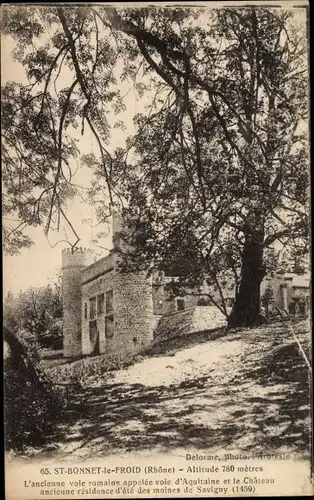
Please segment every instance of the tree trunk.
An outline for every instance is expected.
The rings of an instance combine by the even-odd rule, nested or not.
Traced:
[[[260,312],[260,286],[265,274],[265,269],[263,265],[263,248],[264,230],[255,230],[247,234],[245,240],[242,256],[242,261],[241,280],[239,288],[232,311],[228,319],[229,327],[250,327],[259,324],[261,319]]]

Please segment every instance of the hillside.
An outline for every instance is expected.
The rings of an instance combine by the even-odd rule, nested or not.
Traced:
[[[28,451],[32,454],[49,456],[53,452],[54,458],[65,459],[99,457],[113,454],[138,453],[153,454],[163,452],[174,453],[184,449],[207,451],[222,450],[245,452],[252,450],[256,452],[289,451],[302,455],[308,454],[310,417],[309,408],[309,370],[295,341],[288,323],[278,323],[270,326],[247,330],[237,330],[215,340],[188,338],[185,345],[164,347],[165,352],[141,360],[125,369],[101,376],[82,377],[83,386],[73,397],[66,413],[66,420],[59,428],[60,435],[45,449]],[[306,321],[291,325],[307,354],[309,348],[309,325]]]

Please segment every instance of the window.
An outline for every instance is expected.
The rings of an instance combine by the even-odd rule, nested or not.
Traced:
[[[96,339],[97,335],[97,320],[93,320],[89,322],[89,336],[91,343],[94,343]]]
[[[84,318],[87,319],[88,315],[88,305],[86,301],[84,304]]]
[[[104,294],[100,294],[102,295],[98,295],[97,300],[97,314],[98,316],[103,314],[104,312]]]
[[[113,337],[114,329],[114,320],[113,315],[108,315],[110,316],[106,316],[105,321],[105,335],[108,339],[109,338]]]
[[[89,335],[90,341],[92,345],[92,354],[94,355],[98,355],[99,353],[99,333],[97,329],[97,320],[91,320],[89,323]]]
[[[180,311],[185,310],[185,299],[183,298],[176,298],[176,311]]]
[[[296,313],[296,306],[295,302],[290,302],[289,307],[288,305],[289,314],[291,315],[295,315]]]
[[[303,301],[299,303],[299,314],[301,315],[305,315],[306,311],[305,305],[305,301],[304,303]]]
[[[106,292],[106,314],[111,313],[113,310],[113,292],[114,291],[110,290]]]
[[[90,306],[90,319],[92,319],[96,317],[96,297],[94,297],[89,300]]]

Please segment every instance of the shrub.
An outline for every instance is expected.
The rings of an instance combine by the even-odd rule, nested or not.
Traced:
[[[46,442],[55,431],[58,418],[62,410],[62,401],[49,382],[45,374],[40,368],[36,358],[36,353],[29,351],[17,337],[5,329],[5,339],[8,344],[7,354],[4,363],[4,387],[5,405],[4,410],[5,440],[6,450],[22,451],[28,446],[39,446]]]

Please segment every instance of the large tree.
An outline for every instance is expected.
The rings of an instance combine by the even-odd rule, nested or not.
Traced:
[[[135,159],[129,163],[123,186],[129,195],[127,210],[134,251],[129,252],[127,262],[141,261],[144,253],[147,262],[162,265],[174,261],[184,267],[190,282],[206,279],[223,299],[223,288],[228,284],[227,275],[233,273],[236,300],[229,318],[229,325],[252,325],[258,317],[260,306],[260,285],[267,270],[266,264],[275,254],[268,249],[276,242],[288,247],[296,255],[306,251],[308,230],[307,212],[308,204],[308,133],[307,124],[308,102],[307,44],[306,27],[291,10],[255,8],[237,9],[224,8],[212,13],[208,23],[195,20],[200,13],[169,10],[134,11],[121,14],[110,10],[109,17],[116,29],[121,30],[135,39],[152,75],[159,75],[155,86],[160,93],[169,92],[156,113],[148,118],[146,113],[136,117],[139,132],[133,140]]]
[[[299,252],[307,237],[308,173],[307,133],[308,90],[306,25],[300,10],[268,8],[172,9],[115,9],[90,6],[86,8],[57,7],[10,9],[3,16],[4,32],[14,37],[17,42],[16,56],[26,70],[30,83],[26,87],[8,82],[3,89],[4,114],[3,123],[4,182],[7,190],[4,208],[9,212],[15,211],[20,224],[44,223],[48,231],[53,222],[58,226],[62,217],[75,233],[64,209],[64,201],[72,192],[70,169],[79,147],[73,138],[74,129],[89,127],[99,148],[99,157],[88,156],[84,161],[94,169],[97,180],[92,193],[97,196],[104,191],[109,200],[103,200],[99,210],[100,220],[108,217],[108,209],[121,200],[126,201],[129,226],[136,230],[136,237],[131,239],[136,251],[130,252],[134,265],[152,264],[171,267],[180,260],[187,274],[196,282],[206,279],[221,291],[220,276],[229,272],[234,274],[236,285],[236,299],[229,321],[231,325],[252,325],[259,313],[260,284],[265,274],[265,250],[276,241],[295,246]],[[149,100],[146,111],[135,117],[137,133],[127,141],[127,147],[110,153],[107,146],[110,135],[109,111],[118,112],[124,107],[118,83],[119,78],[134,81],[139,94]],[[69,85],[58,91],[53,87],[64,70],[68,76]],[[26,244],[19,226],[9,229],[8,242],[13,235],[20,237],[15,246]],[[137,84],[139,71],[144,76]],[[140,263],[136,257],[140,251]]]

